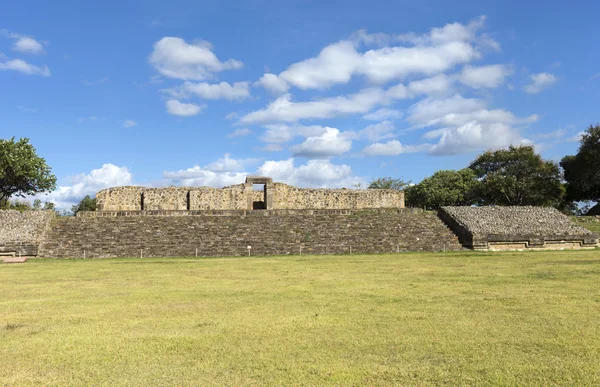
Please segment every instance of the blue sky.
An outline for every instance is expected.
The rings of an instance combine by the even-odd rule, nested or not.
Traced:
[[[220,186],[241,183],[247,174],[264,174],[293,185],[319,187],[351,187],[381,176],[399,177],[416,182],[438,170],[463,168],[483,150],[530,142],[547,158],[557,160],[576,151],[578,133],[599,120],[600,74],[597,25],[600,4],[592,1],[536,3],[505,1],[368,1],[201,2],[177,1],[15,2],[3,6],[0,18],[0,138],[29,137],[58,177],[60,188],[48,198],[64,207],[104,187],[119,185],[203,185]]]

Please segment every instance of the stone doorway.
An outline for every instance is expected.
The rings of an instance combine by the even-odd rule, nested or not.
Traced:
[[[272,188],[272,179],[268,177],[256,176],[248,176],[245,183],[247,194],[247,210],[263,210],[272,209],[272,195],[273,197]]]

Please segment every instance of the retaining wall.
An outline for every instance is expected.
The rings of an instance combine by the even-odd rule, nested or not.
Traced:
[[[412,251],[437,251],[462,249],[457,238],[435,214],[405,209],[401,210],[286,210],[252,211],[191,211],[90,212],[77,217],[57,218],[40,251],[40,255],[46,257],[83,257],[92,258],[115,257],[163,257],[202,256],[239,256],[248,254],[247,246],[251,246],[251,255],[375,253],[386,253]]]
[[[22,212],[14,210],[0,210],[0,255],[12,255],[33,256],[38,254],[38,246],[45,237],[51,221],[56,215],[54,211],[26,211]]]

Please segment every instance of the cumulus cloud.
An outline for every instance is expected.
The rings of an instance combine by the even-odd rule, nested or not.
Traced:
[[[471,152],[481,150],[482,148],[491,149],[497,149],[516,144],[527,144],[532,142],[521,136],[519,132],[510,126],[502,123],[488,123],[473,121],[455,128],[447,128],[435,131],[430,137],[440,137],[439,142],[430,148],[430,153],[436,155],[445,155]]]
[[[341,96],[305,102],[293,102],[290,94],[284,94],[269,104],[266,108],[249,113],[241,118],[239,122],[247,124],[256,123],[281,122],[293,122],[304,119],[329,118],[341,115],[354,114],[364,114],[387,98],[383,90],[376,88],[364,89],[357,93],[346,96]]]
[[[19,37],[13,46],[13,50],[25,53],[39,54],[44,53],[44,49],[42,44],[37,41],[33,38],[29,37]]]
[[[195,83],[187,81],[184,84],[176,88],[163,90],[165,92],[177,98],[186,98],[193,95],[203,99],[215,100],[219,99],[234,100],[244,99],[250,97],[249,88],[249,84],[246,82],[236,82],[232,85],[226,82],[221,82],[217,84],[211,84],[204,82]]]
[[[350,165],[336,165],[325,159],[308,160],[306,164],[296,166],[294,158],[278,161],[272,160],[266,161],[255,170],[250,173],[244,169],[247,163],[236,164],[240,160],[234,160],[227,156],[220,160],[203,167],[199,166],[172,172],[167,171],[162,174],[168,183],[181,185],[221,187],[230,185],[243,183],[246,176],[254,174],[269,176],[278,182],[282,182],[301,187],[321,187],[325,188],[344,187],[351,187],[357,184],[364,184],[366,179],[353,175]],[[224,168],[225,163],[228,167]]]
[[[204,80],[213,78],[214,74],[226,70],[235,69],[239,69],[243,67],[243,62],[231,58],[222,63],[213,52],[209,43],[202,41],[197,41],[189,44],[185,40],[178,37],[164,37],[154,44],[154,48],[149,58],[149,63],[153,65],[160,74],[166,77],[187,80]]]
[[[531,81],[524,89],[527,93],[534,94],[538,93],[548,88],[557,82],[558,78],[554,75],[550,73],[545,72],[539,73],[531,75],[530,79]]]
[[[512,72],[511,68],[507,66],[499,64],[494,65],[482,66],[477,67],[471,66],[465,66],[459,76],[460,82],[475,89],[486,88],[495,88],[501,85]]]
[[[190,103],[183,103],[175,99],[171,99],[166,101],[166,105],[168,113],[174,115],[187,117],[188,116],[192,116],[196,115],[200,113],[204,107],[199,105],[197,105]]]
[[[274,74],[266,73],[258,80],[255,84],[263,87],[269,91],[274,94],[280,94],[285,93],[289,90],[289,86],[286,81]]]
[[[133,127],[137,125],[137,122],[133,120],[125,120],[123,123],[123,127],[128,128],[129,128]]]
[[[407,146],[403,145],[400,141],[396,140],[392,140],[385,143],[375,143],[368,146],[363,149],[363,154],[370,156],[397,156],[401,154],[408,153],[412,153],[421,151],[429,147],[429,145],[425,144],[417,146],[411,145]]]
[[[54,191],[46,195],[41,195],[35,196],[43,200],[54,202],[58,208],[69,209],[72,205],[76,204],[86,195],[94,196],[96,192],[102,189],[116,186],[131,185],[133,181],[133,176],[127,167],[120,167],[109,163],[103,165],[101,168],[92,170],[89,174],[82,174],[69,178],[71,185],[64,185],[60,186]]]
[[[388,108],[382,108],[361,117],[366,120],[376,121],[380,121],[394,119],[398,119],[402,117],[402,113],[400,111]]]
[[[439,139],[437,144],[432,145],[429,149],[429,153],[438,155],[466,153],[489,148],[499,148],[514,144],[531,143],[513,126],[519,124],[523,125],[535,122],[540,118],[536,115],[522,118],[517,117],[511,112],[501,109],[488,109],[485,101],[473,98],[464,98],[458,94],[446,99],[427,98],[413,105],[410,109],[411,114],[407,119],[417,127],[436,127],[428,132],[423,137],[429,140]]]
[[[51,74],[48,66],[38,66],[30,64],[25,61],[20,59],[16,59],[8,60],[3,61],[0,55],[0,71],[7,71],[11,70],[19,72],[24,74],[31,75],[39,75],[47,77]]]
[[[2,30],[0,30],[0,36],[4,36],[14,40],[12,48],[15,52],[16,51],[23,53],[38,54],[42,54],[45,52],[43,44],[38,41],[30,36],[20,34],[11,32],[5,29]]]
[[[215,172],[228,172],[243,171],[247,165],[256,163],[257,160],[252,158],[244,159],[237,159],[231,158],[229,154],[226,153],[223,158],[218,159],[218,160],[207,165],[205,169]]]
[[[414,97],[422,95],[442,95],[447,93],[451,91],[453,86],[454,82],[452,78],[444,74],[438,74],[436,76],[419,80],[412,81],[408,84],[407,91],[411,97]]]
[[[317,56],[293,64],[278,75],[267,73],[257,82],[273,92],[285,93],[291,85],[301,89],[324,89],[336,84],[346,84],[355,76],[365,76],[370,82],[382,84],[397,79],[401,79],[411,75],[420,75],[431,76],[448,70],[459,64],[466,64],[481,56],[477,47],[493,45],[493,40],[478,33],[485,23],[485,18],[479,18],[466,25],[458,23],[449,24],[441,28],[435,28],[429,33],[424,35],[406,34],[395,38],[395,40],[414,45],[409,47],[401,45],[390,45],[362,52],[358,51],[360,44],[388,44],[392,38],[385,34],[368,34],[361,30],[348,40],[343,40],[324,47]]]
[[[359,134],[364,137],[371,141],[378,141],[389,138],[394,137],[393,131],[395,128],[394,124],[390,121],[383,121],[378,123],[370,125],[360,131]]]
[[[449,98],[439,99],[429,97],[411,106],[408,121],[420,126],[428,126],[437,124],[443,118],[449,115],[465,113],[470,113],[479,110],[484,109],[486,105],[484,101],[473,98],[465,98],[458,94]]]
[[[359,184],[365,185],[366,181],[364,178],[353,175],[351,167],[345,164],[337,165],[326,159],[321,159],[309,160],[305,165],[296,166],[293,158],[279,161],[266,161],[263,165],[258,168],[257,173],[261,175],[270,176],[275,180],[300,187],[335,188],[339,188],[343,187],[350,188]]]
[[[323,133],[317,136],[311,136],[306,138],[304,142],[291,148],[294,156],[300,156],[310,158],[325,158],[334,156],[338,156],[349,151],[353,142],[337,129],[329,127],[325,127]]]

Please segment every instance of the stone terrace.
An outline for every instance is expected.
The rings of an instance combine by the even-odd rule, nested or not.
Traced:
[[[598,236],[586,229],[575,224],[566,216],[554,208],[544,207],[517,206],[511,207],[492,206],[494,207],[443,207],[440,211],[440,217],[459,235],[462,243],[476,249],[499,248],[549,248],[553,247],[563,248],[594,247],[598,242]]]

